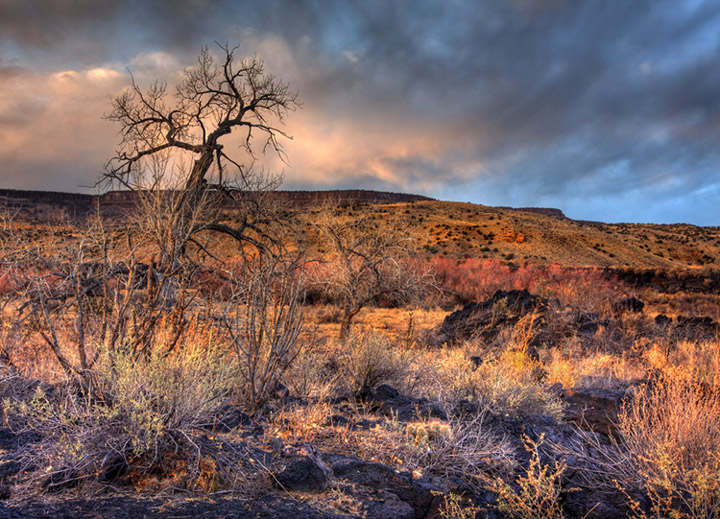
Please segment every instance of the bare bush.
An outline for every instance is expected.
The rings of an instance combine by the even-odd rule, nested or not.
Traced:
[[[311,284],[325,293],[341,310],[340,325],[340,339],[348,339],[353,318],[366,306],[384,297],[407,303],[420,300],[429,289],[435,285],[431,270],[420,264],[407,261],[413,250],[411,237],[401,230],[388,227],[382,228],[366,218],[345,222],[335,220],[328,212],[317,227],[328,253],[328,262],[316,266],[312,272]]]
[[[292,262],[288,263],[278,256],[261,254],[246,265],[245,275],[234,283],[237,291],[230,301],[231,308],[220,317],[220,322],[226,338],[235,353],[239,368],[239,379],[237,395],[250,409],[259,409],[279,387],[284,373],[302,351],[305,342],[299,340],[304,320],[302,304],[303,283]]]
[[[692,381],[663,378],[655,384],[641,388],[635,397],[634,402],[621,413],[618,426],[624,441],[624,446],[629,453],[651,501],[650,514],[654,517],[712,518],[720,515],[720,428],[718,421],[720,414],[720,394],[715,387]]]
[[[413,357],[409,351],[394,347],[387,338],[371,333],[365,333],[353,336],[347,342],[353,348],[345,348],[336,354],[336,359],[340,376],[338,380],[343,390],[356,394],[370,392],[382,384],[403,385],[410,376]]]
[[[553,466],[541,463],[539,448],[545,439],[541,437],[537,442],[524,438],[525,446],[531,455],[528,465],[520,475],[511,484],[499,478],[494,481],[494,488],[498,497],[498,509],[509,517],[518,519],[553,518],[562,519],[563,515],[560,499],[562,488],[562,477],[566,467],[563,463],[556,461]]]

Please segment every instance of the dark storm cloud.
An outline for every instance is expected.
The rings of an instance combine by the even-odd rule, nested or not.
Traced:
[[[720,221],[720,210],[707,201],[720,189],[720,48],[720,6],[714,1],[638,0],[627,2],[552,0],[488,0],[480,2],[453,0],[322,1],[270,0],[261,3],[213,0],[172,0],[106,2],[61,0],[28,2],[0,0],[0,82],[22,77],[24,67],[54,71],[109,66],[121,72],[125,66],[152,73],[165,67],[190,65],[201,44],[239,43],[241,53],[259,51],[271,70],[300,91],[306,109],[290,118],[294,140],[288,147],[293,166],[287,173],[291,186],[334,185],[414,190],[506,205],[564,204],[579,208],[604,205],[612,198],[640,208],[653,200],[679,215],[677,197],[700,201],[715,221]],[[1,119],[17,122],[23,113],[20,102],[5,101]],[[27,106],[43,107],[37,100],[23,99]]]
[[[661,187],[670,174],[679,178],[672,185],[673,197],[696,191],[702,183],[720,183],[718,172],[720,158],[715,145],[718,136],[720,67],[717,39],[719,8],[707,3],[692,13],[684,13],[677,3],[640,2],[614,3],[577,2],[534,13],[515,12],[506,5],[482,13],[461,12],[453,22],[436,16],[444,26],[453,26],[447,37],[424,49],[421,42],[433,41],[433,35],[413,33],[414,23],[402,23],[402,16],[388,16],[372,26],[369,64],[384,63],[383,74],[393,76],[399,92],[413,92],[414,97],[396,100],[426,111],[434,122],[449,118],[464,126],[466,136],[481,135],[476,149],[493,176],[489,183],[507,181],[505,191],[513,195],[525,182],[525,193],[572,194],[583,184],[587,197],[617,194],[640,188]],[[404,27],[383,39],[390,27]],[[720,217],[716,208],[711,217]]]
[[[78,30],[84,32],[93,27],[103,31],[109,30],[105,22],[111,21],[118,12],[127,7],[127,2],[101,2],[94,0],[1,0],[0,4],[0,33],[3,39],[13,41],[19,45],[46,48],[64,44],[76,37]]]

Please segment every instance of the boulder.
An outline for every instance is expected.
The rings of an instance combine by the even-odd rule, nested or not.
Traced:
[[[616,302],[612,305],[613,309],[616,313],[630,312],[635,313],[642,313],[645,303],[641,300],[634,297],[628,297]]]
[[[283,449],[281,461],[282,468],[275,475],[275,480],[278,486],[283,489],[293,491],[318,492],[327,489],[332,480],[332,472],[324,462],[318,450],[310,444],[303,443],[287,446]]]
[[[479,336],[488,342],[495,338],[499,329],[499,325],[514,325],[521,317],[537,311],[542,312],[547,308],[547,302],[541,298],[531,294],[526,290],[518,290],[502,291],[498,290],[490,299],[483,302],[466,304],[463,308],[452,313],[445,318],[438,333],[441,342],[452,344],[457,343]]]
[[[425,516],[433,501],[434,496],[431,489],[415,481],[410,473],[400,473],[387,466],[380,463],[363,461],[340,455],[328,457],[328,462],[336,479],[362,486],[376,489],[393,494],[410,506],[414,513],[414,517],[420,518]]]
[[[606,435],[616,435],[618,414],[622,407],[627,395],[625,390],[591,388],[570,388],[563,391],[561,395],[566,405],[564,412],[565,419],[575,423],[582,428],[588,428]]]
[[[600,316],[594,313],[588,312],[575,312],[571,323],[571,327],[575,332],[577,334],[591,336],[597,333],[601,326],[608,326],[609,322],[600,318]]]
[[[421,418],[432,418],[447,419],[446,415],[440,407],[425,398],[417,399],[406,396],[400,394],[398,390],[386,384],[382,384],[372,391],[361,392],[359,395],[363,401],[371,404],[370,409],[378,411],[385,416],[392,416],[401,421],[409,421]]]
[[[250,424],[251,420],[250,416],[245,413],[240,409],[231,405],[225,405],[216,411],[211,422],[203,425],[205,429],[220,433],[224,433],[229,432],[241,425],[246,425]]]
[[[659,326],[667,326],[671,324],[672,322],[672,318],[662,314],[658,314],[654,319],[654,322]]]

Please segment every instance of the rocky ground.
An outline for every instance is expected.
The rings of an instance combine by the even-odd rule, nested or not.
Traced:
[[[476,510],[476,517],[500,518],[497,489],[492,490],[492,475],[485,481],[432,469],[421,471],[344,452],[341,444],[287,441],[270,434],[267,415],[250,416],[230,404],[218,411],[215,421],[193,437],[191,443],[204,452],[227,453],[214,458],[240,462],[213,469],[201,491],[194,491],[177,469],[139,479],[132,467],[121,465],[80,484],[71,477],[39,477],[43,470],[27,462],[26,452],[43,441],[41,434],[16,427],[0,427],[0,517],[17,518],[52,517],[64,518],[126,517],[311,518],[403,518],[412,519],[445,517],[447,495],[460,495],[464,507]],[[350,395],[330,399],[325,428],[353,435],[389,427],[415,434],[417,421],[445,424],[478,421],[480,427],[508,444],[517,474],[531,475],[533,467],[557,467],[558,501],[566,517],[611,518],[628,517],[633,499],[641,509],[647,506],[647,496],[632,488],[617,489],[606,482],[613,474],[602,476],[602,461],[620,449],[616,424],[619,411],[632,399],[638,387],[653,382],[647,379],[599,386],[566,388],[559,384],[547,388],[563,403],[562,416],[510,416],[499,409],[481,408],[472,401],[461,401],[446,409],[426,399],[405,395],[387,383]],[[617,328],[626,314],[642,315],[644,303],[634,298],[617,302],[612,315],[601,316],[571,308],[557,309],[553,303],[523,291],[499,292],[487,301],[470,305],[448,316],[434,339],[445,347],[459,341],[480,338],[486,346],[485,355],[492,357],[500,328],[515,326],[522,319],[532,314],[537,331],[527,345],[530,354],[556,340],[559,335],[575,334],[581,340],[591,340],[600,328]],[[680,334],[692,327],[693,334],[716,334],[718,325],[712,320],[669,320],[665,316],[649,320],[650,328],[637,327],[636,334],[653,333],[653,327],[673,327],[673,333]],[[223,470],[242,470],[248,482],[240,491],[228,491],[219,483]],[[310,405],[287,394],[273,405]],[[486,359],[482,355],[468,358],[467,370],[477,369]],[[429,436],[415,442],[426,441],[428,451],[444,439]],[[517,491],[519,479],[507,478]],[[496,460],[484,460],[490,468]],[[362,418],[356,411],[362,406]]]
[[[323,451],[308,443],[274,444],[262,451],[261,423],[250,421],[226,433],[212,436],[222,442],[240,447],[252,450],[264,467],[273,467],[269,488],[257,490],[253,495],[226,493],[197,494],[179,489],[159,493],[134,491],[125,478],[76,488],[47,488],[44,492],[26,498],[21,489],[12,485],[28,475],[20,473],[21,464],[14,460],[27,444],[41,439],[34,435],[1,429],[3,455],[0,469],[4,502],[0,504],[0,517],[88,517],[166,517],[171,518],[200,517],[247,518],[253,517],[344,518],[356,517],[377,518],[439,518],[445,495],[451,492],[462,495],[482,512],[481,517],[502,517],[494,510],[496,501],[492,492],[479,492],[476,487],[459,478],[445,478],[428,474],[418,475],[379,463]],[[523,446],[522,438],[561,444],[578,435],[578,428],[541,416],[532,421],[511,419],[488,414],[485,426],[503,432],[515,449],[518,459],[526,463],[528,455]],[[597,495],[591,488],[583,488],[581,460],[564,460],[581,465],[570,468],[564,487],[578,489],[563,496],[565,510],[570,516],[601,517],[625,517],[624,496]],[[623,396],[616,392],[570,392],[566,395],[569,417],[584,416],[594,423],[607,423]],[[427,403],[402,396],[388,386],[381,386],[366,398],[377,414],[379,423],[384,415],[394,413],[401,420],[409,420]],[[339,406],[333,420],[353,420]],[[608,443],[608,437],[597,432],[598,441]],[[356,426],[370,428],[378,424],[366,423]],[[549,447],[544,456],[556,456]]]

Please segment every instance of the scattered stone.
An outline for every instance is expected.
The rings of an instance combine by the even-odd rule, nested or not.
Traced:
[[[21,463],[15,460],[11,460],[0,464],[0,483],[6,483],[7,479],[19,473],[22,467]]]
[[[645,305],[643,301],[635,297],[629,297],[620,300],[613,304],[613,311],[617,313],[629,312],[636,313],[642,313]]]
[[[574,422],[581,428],[588,428],[609,436],[617,434],[617,416],[628,394],[623,390],[588,388],[571,388],[563,391],[562,396],[566,406],[564,413],[566,420]]]
[[[393,387],[387,384],[382,384],[377,387],[370,397],[369,399],[371,400],[383,402],[392,399],[397,399],[400,395],[399,391]]]
[[[446,420],[447,417],[443,410],[436,404],[432,403],[426,398],[415,399],[407,396],[401,395],[398,390],[386,384],[381,384],[375,391],[366,393],[362,399],[367,403],[371,404],[370,409],[388,417],[392,417],[404,422],[420,419],[435,418]]]
[[[602,319],[597,314],[589,312],[577,312],[571,324],[571,328],[578,334],[593,336],[597,333],[601,326],[608,326],[608,321]]]
[[[332,472],[324,462],[318,450],[312,445],[305,443],[286,446],[283,450],[281,461],[283,468],[275,474],[275,480],[280,488],[291,491],[317,492],[327,489],[332,480]]]
[[[39,433],[32,431],[24,431],[19,433],[15,433],[8,428],[0,427],[0,449],[5,450],[13,450],[18,449],[26,445],[41,441],[42,437]]]
[[[457,402],[452,411],[453,416],[461,419],[469,416],[474,416],[478,415],[481,411],[480,407],[477,403],[467,400],[462,400]]]
[[[349,421],[347,417],[343,415],[339,414],[333,414],[326,419],[325,425],[329,426],[340,427],[348,425]]]
[[[55,472],[50,474],[43,483],[43,487],[50,492],[59,492],[68,489],[77,487],[80,481],[80,477],[76,471],[72,469],[66,469],[64,470]]]
[[[691,327],[714,327],[717,325],[712,318],[708,317],[684,316],[680,315],[676,318],[678,326]]]
[[[205,424],[204,428],[211,431],[221,433],[229,432],[242,425],[247,425],[251,423],[251,417],[236,407],[231,405],[224,405],[216,412],[211,423]]]
[[[368,462],[340,455],[328,456],[328,462],[336,479],[342,480],[366,487],[378,489],[395,495],[402,501],[408,504],[414,512],[413,517],[424,517],[433,501],[433,494],[429,488],[415,481],[410,473],[398,473],[388,466],[374,462]]]
[[[269,445],[273,453],[277,454],[281,454],[284,447],[284,445],[283,441],[279,438],[275,437],[270,440]]]
[[[667,326],[671,324],[672,322],[672,318],[662,314],[658,314],[655,318],[654,320],[657,326]]]

